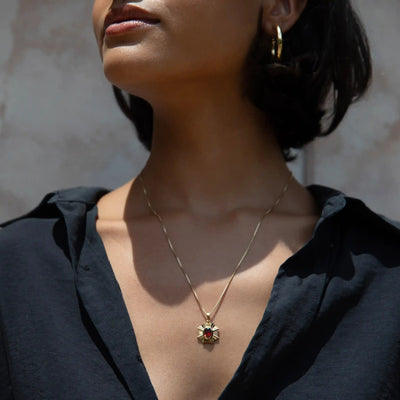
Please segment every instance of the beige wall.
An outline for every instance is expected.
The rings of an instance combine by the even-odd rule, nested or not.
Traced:
[[[337,187],[350,195],[362,198],[371,208],[392,218],[400,220],[400,42],[400,2],[396,0],[386,0],[378,2],[371,0],[359,0],[355,3],[364,22],[370,39],[374,66],[374,79],[368,95],[351,109],[338,131],[329,137],[316,142],[308,152],[310,168],[309,180]]]
[[[131,127],[117,108],[108,83],[104,78],[90,24],[91,2],[78,1],[58,2],[51,0],[16,0],[2,4],[0,16],[0,221],[22,213],[33,207],[46,192],[59,188],[81,185],[100,185],[112,188],[121,184],[137,173],[146,160],[146,154],[134,137]],[[313,182],[330,185],[363,199],[375,210],[400,220],[399,196],[400,192],[399,160],[400,150],[400,57],[398,41],[400,34],[400,3],[396,0],[383,0],[376,8],[376,0],[358,0],[359,9],[371,38],[375,69],[375,79],[369,95],[355,107],[335,134],[311,146],[293,167],[296,175],[306,184]]]

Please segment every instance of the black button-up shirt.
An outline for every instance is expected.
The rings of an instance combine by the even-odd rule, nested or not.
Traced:
[[[309,242],[281,266],[274,282],[269,303],[237,370],[219,399],[340,400],[367,400],[400,399],[400,231],[398,226],[370,211],[361,201],[349,198],[334,190],[320,186],[307,187],[322,209],[322,215]],[[107,191],[97,188],[78,188],[49,194],[35,210],[23,217],[5,224],[0,232],[0,400],[100,400],[157,399],[140,354],[134,332],[120,289],[95,226],[98,200]]]

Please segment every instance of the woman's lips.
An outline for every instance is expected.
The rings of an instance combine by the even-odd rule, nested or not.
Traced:
[[[118,23],[114,23],[108,26],[106,30],[105,31],[105,35],[109,35],[107,36],[121,34],[132,30],[149,27],[147,26],[152,25],[153,25],[157,22],[152,22],[144,20],[129,20],[127,21],[123,21]]]
[[[156,24],[161,21],[147,11],[131,4],[127,4],[117,8],[112,8],[105,18],[104,29],[104,35],[115,35],[120,34],[134,30],[148,27]]]

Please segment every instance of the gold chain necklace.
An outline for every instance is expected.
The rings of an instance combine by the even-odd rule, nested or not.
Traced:
[[[150,211],[159,221],[171,251],[175,258],[179,267],[183,273],[188,283],[196,301],[205,320],[205,322],[198,326],[198,334],[197,338],[204,344],[212,344],[220,339],[219,329],[212,320],[216,313],[236,273],[247,255],[254,240],[265,217],[270,214],[281,201],[288,188],[290,183],[293,178],[292,172],[288,180],[282,189],[279,196],[271,207],[265,211],[256,226],[249,242],[227,283],[216,303],[210,312],[206,312],[200,301],[197,293],[193,286],[190,278],[186,272],[180,259],[176,252],[168,233],[167,229],[159,213],[152,207],[141,171],[139,178],[143,189],[143,193]]]

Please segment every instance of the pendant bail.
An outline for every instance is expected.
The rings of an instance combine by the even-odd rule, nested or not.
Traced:
[[[210,317],[210,313],[206,313],[206,322],[210,322],[211,321]]]

